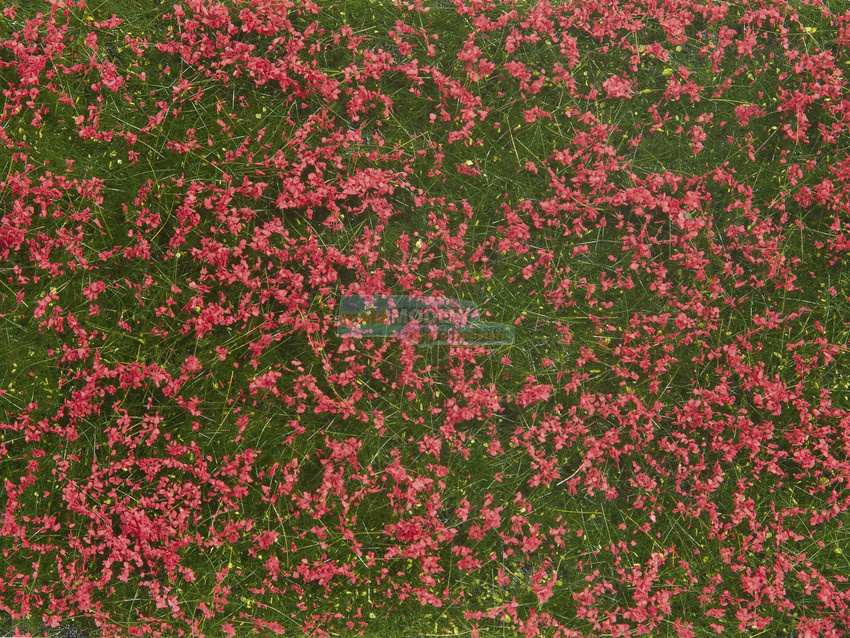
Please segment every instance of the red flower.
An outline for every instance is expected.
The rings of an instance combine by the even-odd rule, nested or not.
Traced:
[[[634,92],[632,85],[632,83],[618,75],[614,75],[603,81],[603,87],[606,92],[608,98],[621,98],[631,99]]]

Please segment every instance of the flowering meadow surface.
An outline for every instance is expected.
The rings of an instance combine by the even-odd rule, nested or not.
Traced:
[[[843,0],[395,0],[184,0],[21,0],[0,10],[0,354],[0,631],[83,636],[236,636],[499,637],[694,636],[837,637],[850,633],[850,369],[846,342],[850,333],[850,14]],[[459,299],[476,307],[483,321],[512,327],[508,341],[422,344],[340,323],[343,298]]]

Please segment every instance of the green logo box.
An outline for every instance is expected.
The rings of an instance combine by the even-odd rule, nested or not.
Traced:
[[[398,295],[375,295],[371,296],[342,296],[340,305],[338,335],[345,337],[388,338],[398,337],[420,345],[453,344],[458,345],[500,345],[513,343],[514,337],[514,325],[480,321],[478,308],[472,302],[441,297],[414,297]]]

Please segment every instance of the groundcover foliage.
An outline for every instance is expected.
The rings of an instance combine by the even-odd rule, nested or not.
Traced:
[[[850,434],[847,364],[850,227],[849,13],[840,0],[630,1],[356,0],[316,4],[291,0],[28,2],[4,3],[0,17],[0,140],[0,309],[3,364],[0,370],[0,630],[91,636],[363,635],[368,636],[840,636],[850,629],[847,522]],[[513,344],[419,346],[394,338],[340,337],[338,311],[342,295],[400,295],[468,300],[490,321],[515,325]]]

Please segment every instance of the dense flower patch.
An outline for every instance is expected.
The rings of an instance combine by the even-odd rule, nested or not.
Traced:
[[[496,636],[755,635],[842,636],[850,629],[846,514],[850,505],[848,336],[850,223],[850,14],[838,0],[410,1],[190,0],[178,3],[58,0],[3,5],[0,21],[0,140],[0,311],[4,364],[0,374],[0,624],[46,630],[70,618],[93,636],[440,635]],[[339,303],[342,295],[398,295],[468,300],[490,321],[515,325],[513,344],[418,347],[401,339],[339,336]]]

